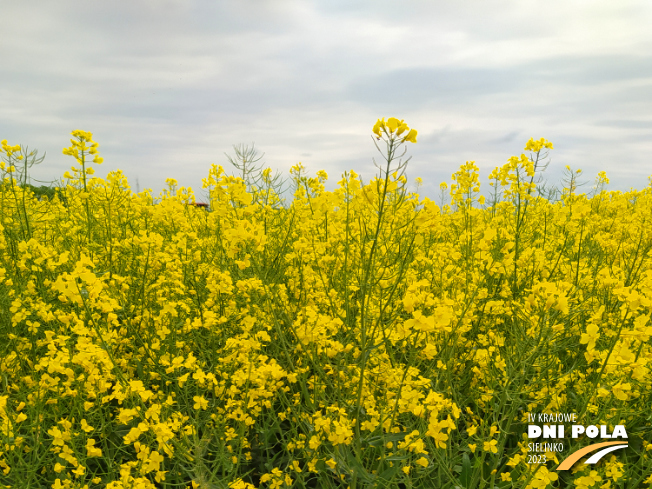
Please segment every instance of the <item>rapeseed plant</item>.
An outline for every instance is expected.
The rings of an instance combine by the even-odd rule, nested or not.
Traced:
[[[236,177],[214,164],[203,183],[209,194],[211,213],[194,208],[194,192],[172,179],[157,198],[149,190],[135,195],[120,170],[98,179],[89,163],[103,162],[90,132],[76,131],[65,153],[76,160],[53,199],[37,199],[28,188],[27,172],[36,154],[2,141],[0,210],[0,486],[68,488],[304,488],[421,487],[454,488],[639,487],[650,482],[649,427],[652,291],[652,190],[607,192],[608,176],[599,173],[593,195],[578,194],[578,172],[570,170],[563,191],[549,193],[540,180],[552,142],[529,139],[522,154],[489,174],[491,193],[484,201],[476,162],[467,162],[441,187],[440,205],[408,189],[406,143],[416,143],[417,131],[398,118],[379,119],[371,130],[381,157],[376,177],[366,183],[353,171],[345,172],[332,192],[324,187],[329,175],[321,170],[312,178],[300,163],[290,171],[294,200],[286,203],[284,181],[259,165],[254,148],[236,147]],[[559,453],[546,451],[547,463],[530,463],[525,428],[530,413],[572,412],[607,426],[626,425],[631,449],[593,466],[577,464],[572,471],[556,473]]]

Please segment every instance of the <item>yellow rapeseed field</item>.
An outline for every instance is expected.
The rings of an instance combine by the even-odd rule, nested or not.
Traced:
[[[37,198],[26,184],[34,153],[2,141],[0,213],[0,487],[69,489],[254,488],[640,488],[652,483],[651,377],[652,342],[652,188],[627,192],[606,191],[607,177],[601,172],[590,194],[578,193],[578,173],[569,169],[563,190],[547,191],[539,178],[553,145],[544,139],[528,141],[524,152],[493,171],[481,197],[478,167],[468,161],[453,176],[453,185],[442,184],[440,205],[409,190],[406,155],[418,132],[394,118],[378,120],[371,131],[380,154],[377,177],[366,183],[353,171],[345,172],[334,191],[325,190],[326,172],[310,177],[300,163],[291,169],[292,200],[288,204],[271,169],[255,170],[243,160],[241,177],[231,176],[214,164],[203,184],[210,197],[210,211],[192,206],[194,194],[171,179],[161,196],[133,193],[120,170],[96,179],[93,166],[103,161],[90,132],[73,131],[72,145],[63,152],[76,160],[52,198]],[[628,447],[609,454],[596,464],[578,463],[564,472],[555,468],[576,449],[604,440],[586,435],[556,439],[528,439],[530,416],[574,414],[578,424],[626,428]],[[564,442],[563,452],[552,447],[533,453],[531,442]]]

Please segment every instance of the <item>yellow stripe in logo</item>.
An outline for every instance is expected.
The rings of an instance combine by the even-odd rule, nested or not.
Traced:
[[[624,445],[618,448],[624,448],[628,445],[621,442],[604,442],[587,446],[575,452],[564,460],[557,468],[557,471],[570,469],[577,461],[587,454],[597,450],[604,447],[616,445]]]

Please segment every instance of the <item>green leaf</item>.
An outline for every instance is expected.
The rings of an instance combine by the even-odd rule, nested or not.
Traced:
[[[470,487],[471,479],[471,475],[472,469],[470,459],[468,453],[464,453],[462,460],[462,470],[460,476],[460,483],[463,488],[467,489]]]

